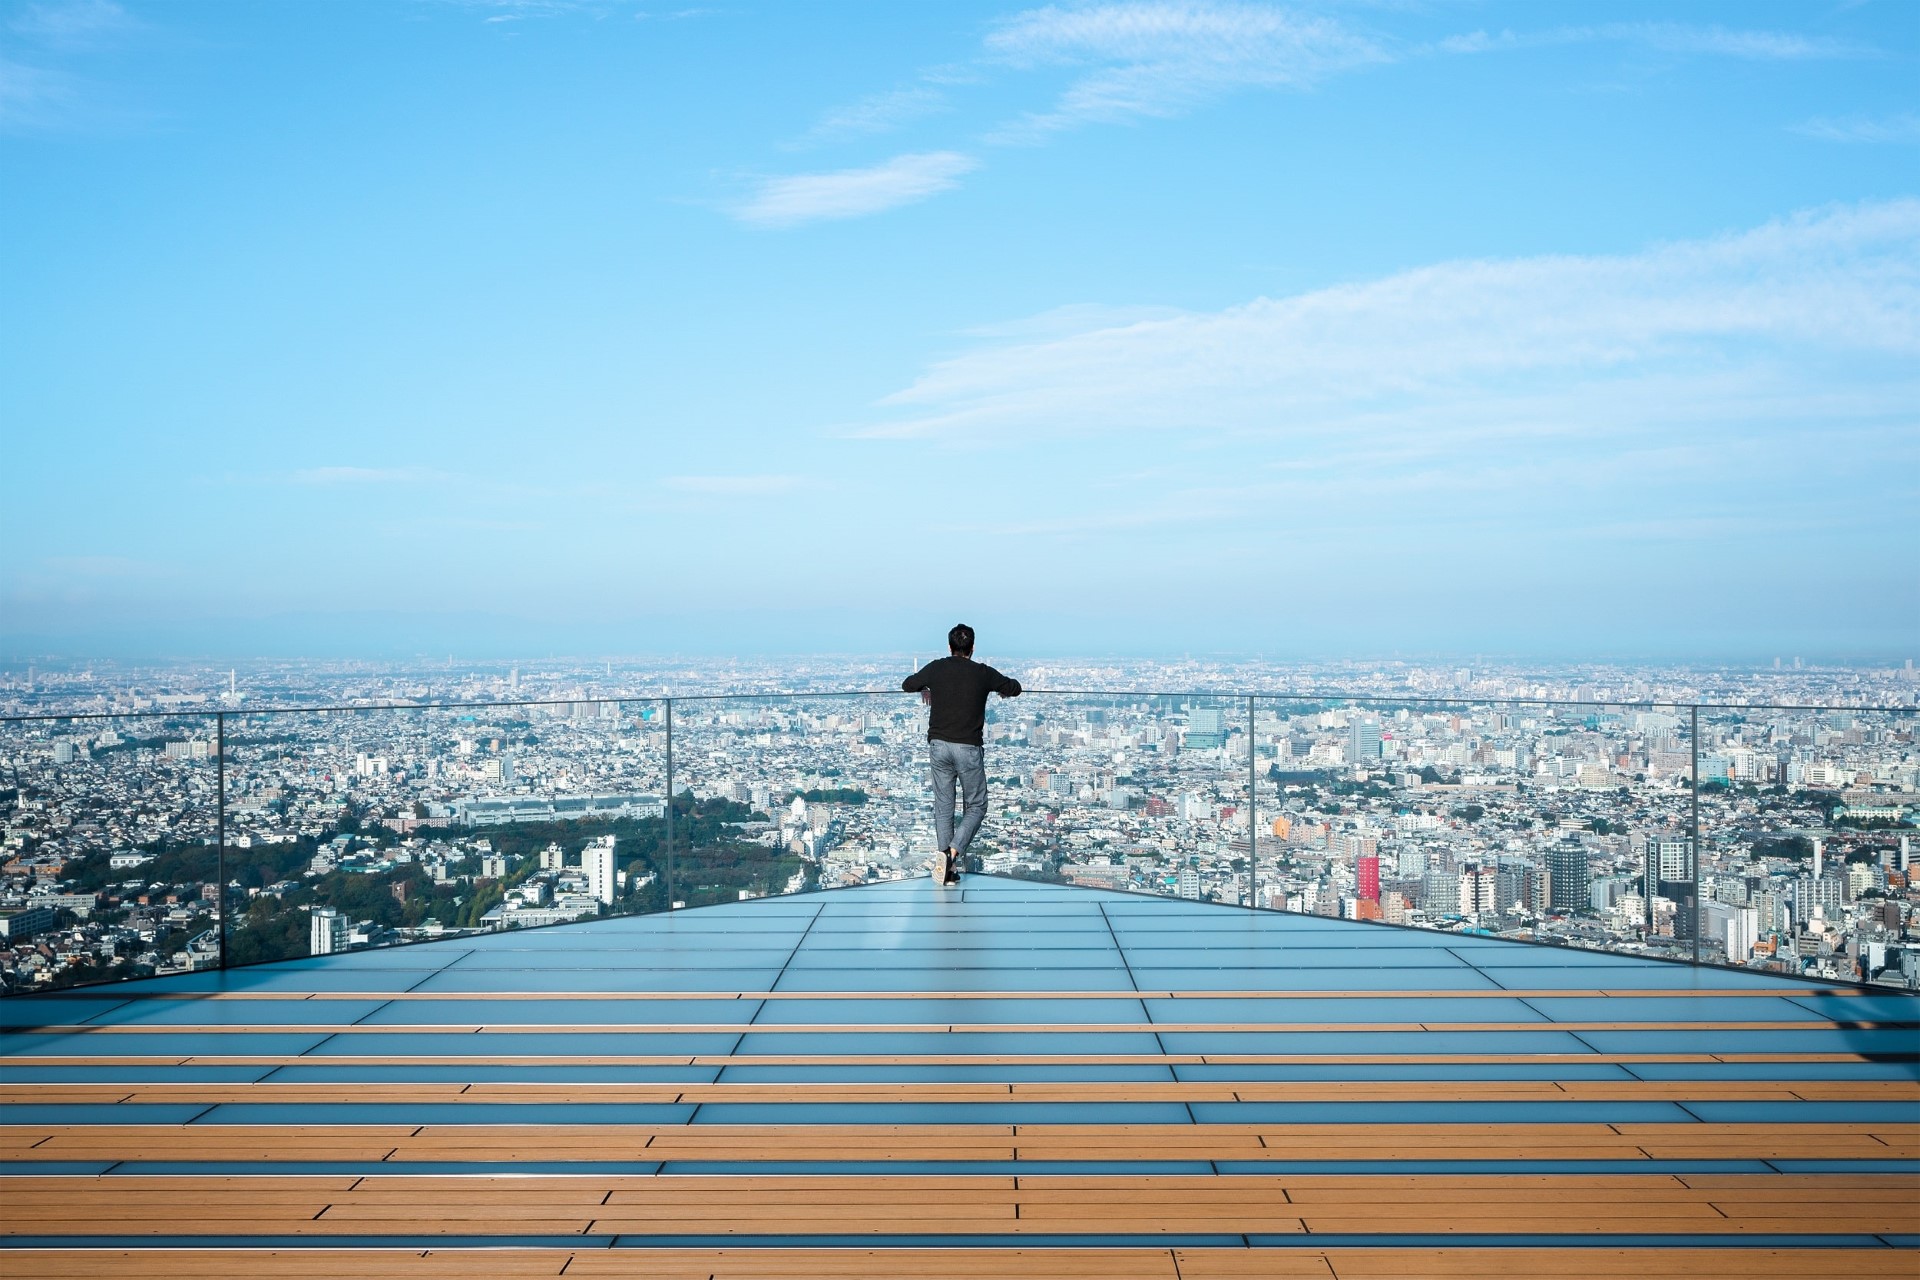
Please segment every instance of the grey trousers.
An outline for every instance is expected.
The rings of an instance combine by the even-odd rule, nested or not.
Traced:
[[[980,746],[954,743],[938,739],[929,739],[936,839],[940,850],[956,849],[964,855],[986,815],[986,781],[984,771],[984,749]],[[957,781],[964,806],[957,832],[954,824],[955,790]]]

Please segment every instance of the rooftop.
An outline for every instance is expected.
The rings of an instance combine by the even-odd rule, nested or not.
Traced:
[[[921,880],[113,985],[0,1002],[7,1276],[968,1276],[1226,1277],[1541,1274],[1644,1277],[1660,1248],[1659,1273],[1920,1275],[1920,997],[1591,952],[973,876],[957,891]]]

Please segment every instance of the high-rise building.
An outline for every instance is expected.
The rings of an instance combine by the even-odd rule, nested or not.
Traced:
[[[1647,864],[1658,880],[1665,882],[1683,882],[1692,880],[1692,871],[1689,841],[1683,837],[1655,836],[1647,840]]]
[[[314,907],[311,912],[310,923],[310,954],[318,956],[332,954],[343,949],[346,932],[346,921],[342,914],[330,907]]]
[[[1382,754],[1382,737],[1380,723],[1356,716],[1350,721],[1349,734],[1348,758],[1350,763],[1361,764],[1379,759]]]
[[[1575,910],[1589,907],[1591,900],[1591,874],[1587,851],[1577,838],[1565,837],[1546,850],[1546,867],[1549,879],[1549,905],[1554,911]]]
[[[1817,876],[1800,876],[1795,885],[1796,921],[1802,924],[1812,919],[1815,907],[1826,920],[1835,920],[1843,915],[1847,894],[1845,875],[1828,873]]]
[[[1750,960],[1754,944],[1760,932],[1760,914],[1757,909],[1710,901],[1703,906],[1703,937],[1707,940],[1720,942],[1730,963],[1740,964]]]
[[[607,835],[600,838],[584,850],[582,856],[582,866],[588,878],[590,895],[603,904],[610,905],[614,902],[616,882],[615,861],[615,836]]]
[[[75,750],[72,742],[63,740],[53,743],[52,756],[53,763],[60,765],[72,763],[75,757]]]
[[[1189,711],[1187,717],[1187,730],[1184,744],[1187,749],[1194,750],[1214,749],[1223,746],[1225,741],[1224,714],[1219,708],[1194,708]]]
[[[1196,900],[1200,897],[1200,883],[1198,871],[1190,866],[1179,869],[1177,876],[1177,895],[1182,898]]]
[[[1362,855],[1357,860],[1357,897],[1364,900],[1378,901],[1380,897],[1380,859],[1378,855]]]
[[[1498,879],[1494,868],[1472,865],[1462,868],[1459,877],[1459,911],[1462,915],[1491,914],[1498,910]]]
[[[1650,905],[1657,898],[1665,898],[1675,904],[1673,930],[1675,938],[1693,938],[1696,891],[1691,841],[1683,836],[1655,835],[1647,838],[1645,850],[1645,898]]]

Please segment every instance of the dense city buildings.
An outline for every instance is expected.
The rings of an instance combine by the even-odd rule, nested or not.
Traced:
[[[891,690],[916,657],[890,659],[380,667],[287,664],[247,670],[16,669],[0,677],[5,713],[48,717],[0,724],[0,987],[10,991],[337,951],[921,875],[932,850],[921,703]],[[1222,663],[997,662],[1033,691],[989,708],[990,818],[973,852],[987,873],[1920,988],[1911,859],[1920,806],[1914,671],[1810,668],[1792,659],[1760,672]]]

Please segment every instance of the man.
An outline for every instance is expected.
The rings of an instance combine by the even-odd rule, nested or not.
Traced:
[[[1019,682],[972,660],[976,634],[970,626],[958,623],[949,633],[950,657],[931,662],[902,682],[904,692],[918,692],[931,705],[928,733],[938,851],[931,869],[943,885],[959,883],[961,861],[986,813],[983,732],[986,699],[990,692],[1009,699],[1022,693]],[[954,823],[956,780],[965,803],[957,832]]]

